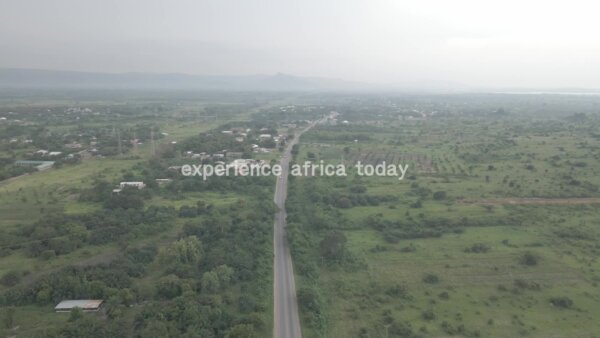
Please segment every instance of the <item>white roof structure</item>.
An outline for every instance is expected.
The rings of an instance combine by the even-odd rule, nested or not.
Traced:
[[[98,311],[100,307],[104,300],[62,300],[59,304],[55,306],[55,311],[60,312],[68,312],[76,308],[80,308],[84,311]]]
[[[139,189],[141,189],[145,187],[145,186],[144,182],[138,181],[132,181],[128,182],[126,181],[124,182],[120,182],[120,188],[131,187],[136,187]]]

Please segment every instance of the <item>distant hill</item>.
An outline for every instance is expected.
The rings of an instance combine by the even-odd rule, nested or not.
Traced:
[[[365,84],[337,79],[312,77],[301,77],[284,74],[241,76],[206,76],[182,74],[122,73],[104,73],[69,71],[26,69],[0,69],[0,88],[46,88],[69,89],[173,89],[196,90],[241,91],[350,91],[367,90],[371,87]]]

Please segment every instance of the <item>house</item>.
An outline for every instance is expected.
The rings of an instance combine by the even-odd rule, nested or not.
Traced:
[[[173,181],[171,180],[173,179],[167,178],[163,178],[161,179],[155,179],[155,180],[159,186],[163,186]]]
[[[144,182],[138,181],[128,181],[130,182],[125,181],[124,182],[120,182],[120,188],[122,189],[126,187],[135,187],[139,189],[143,189],[145,186]]]
[[[227,152],[226,155],[227,158],[239,158],[243,156],[243,153],[241,152]]]
[[[62,152],[56,151],[51,151],[53,152],[49,152],[48,155],[49,156],[58,156],[62,154]]]
[[[233,133],[233,131],[229,130],[225,130],[221,132],[223,133],[222,134],[232,135]]]
[[[260,134],[259,137],[260,140],[268,140],[272,138],[271,134]]]
[[[44,155],[48,154],[48,151],[46,150],[39,150],[35,152],[37,153],[36,154]]]
[[[99,310],[104,300],[64,300],[55,306],[55,312],[69,312],[76,308],[79,308],[85,312],[94,312]]]

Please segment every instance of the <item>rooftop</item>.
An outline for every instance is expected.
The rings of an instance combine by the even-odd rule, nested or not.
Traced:
[[[75,308],[80,308],[85,311],[97,311],[103,302],[103,300],[63,300],[55,307],[55,311],[70,311]]]

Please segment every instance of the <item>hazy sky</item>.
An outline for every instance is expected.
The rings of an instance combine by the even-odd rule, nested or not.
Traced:
[[[266,74],[280,72],[297,75],[333,77],[375,83],[451,83],[488,87],[600,87],[600,1],[479,0],[421,0],[417,1],[387,0],[300,0],[296,1],[222,0],[157,1],[143,0],[0,0],[0,67],[16,67],[115,72],[174,72],[217,75]]]

